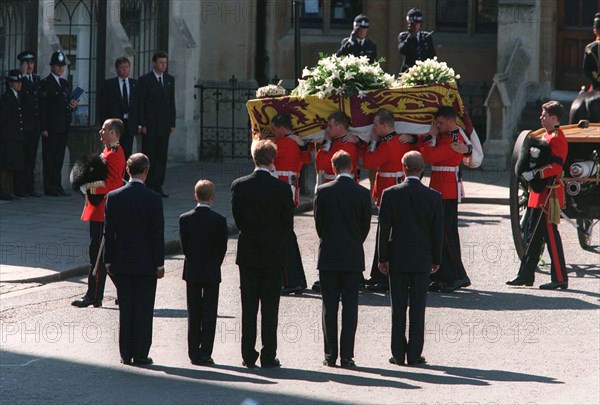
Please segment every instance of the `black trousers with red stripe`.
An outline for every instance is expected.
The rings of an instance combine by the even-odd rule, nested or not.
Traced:
[[[103,254],[99,251],[103,233],[103,222],[94,221],[90,221],[90,239],[89,250],[90,268],[88,276],[88,289],[85,295],[90,298],[99,301],[103,300],[105,285],[107,274],[103,259],[101,259],[97,271],[95,275],[92,275],[98,254]]]
[[[545,240],[547,249],[551,259],[551,281],[561,283],[568,282],[568,278],[565,265],[564,253],[561,238],[556,224],[552,224],[548,222],[547,214],[540,208],[527,208],[531,210],[530,220],[528,224],[527,234],[532,235],[530,245],[527,254],[523,256],[519,270],[518,276],[526,281],[534,281],[534,273],[540,259],[539,254]],[[538,225],[534,233],[534,226]]]

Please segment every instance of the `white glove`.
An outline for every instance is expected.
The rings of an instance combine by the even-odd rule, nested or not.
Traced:
[[[522,175],[523,179],[524,179],[529,182],[535,177],[536,173],[535,171],[525,171],[527,172],[523,172]]]
[[[87,188],[86,184],[82,185],[81,184],[80,189],[81,193],[85,195],[87,192]]]

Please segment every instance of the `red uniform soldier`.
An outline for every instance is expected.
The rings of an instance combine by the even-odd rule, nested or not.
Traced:
[[[386,188],[393,186],[402,182],[404,178],[402,159],[403,155],[414,148],[410,142],[411,136],[404,138],[394,132],[394,119],[392,114],[388,110],[382,109],[375,116],[373,124],[373,133],[376,138],[363,153],[363,166],[367,169],[377,169],[374,189],[372,194],[376,201],[377,206],[380,206],[381,195]],[[376,145],[376,147],[372,149],[372,145]]]
[[[89,248],[90,268],[88,279],[88,290],[82,299],[73,301],[72,305],[79,307],[86,307],[90,305],[97,307],[101,306],[103,297],[106,278],[106,270],[102,261],[94,275],[93,271],[99,252],[103,231],[104,217],[104,207],[107,193],[122,186],[126,163],[123,150],[119,143],[119,139],[123,129],[123,122],[118,119],[107,119],[99,132],[101,142],[106,146],[101,155],[107,166],[108,172],[106,180],[85,184],[86,200],[81,219],[90,223],[90,244]]]
[[[358,160],[361,154],[360,141],[356,144],[347,133],[349,124],[349,118],[343,113],[339,111],[331,114],[328,118],[325,143],[316,153],[316,169],[324,172],[322,183],[330,182],[336,178],[332,165],[331,159],[336,152],[340,150],[344,150],[350,154],[353,164],[352,173],[357,179]]]
[[[438,272],[432,275],[433,282],[430,287],[430,291],[437,291],[450,292],[459,288],[468,287],[471,283],[462,262],[458,226],[458,204],[462,196],[462,183],[460,177],[460,164],[464,156],[472,154],[472,147],[464,142],[456,121],[457,114],[453,108],[444,106],[439,108],[435,115],[435,121],[428,135],[421,146],[421,152],[426,162],[431,163],[431,175],[429,187],[441,192],[444,211],[444,230],[445,234],[441,265]]]
[[[392,113],[384,108],[376,113],[373,123],[373,134],[371,142],[363,154],[363,166],[367,169],[377,169],[372,195],[375,199],[376,205],[380,206],[383,190],[401,183],[405,177],[402,160],[405,153],[413,149],[411,142],[414,136],[408,135],[400,136],[394,132],[394,117]],[[376,246],[369,280],[366,279],[367,289],[371,291],[386,292],[389,288],[389,279],[378,270],[378,243],[376,239]]]
[[[543,105],[540,120],[542,125],[547,131],[542,137],[549,145],[551,156],[551,160],[547,165],[540,168],[522,173],[522,177],[527,181],[535,179],[549,179],[549,184],[540,192],[530,191],[528,203],[528,209],[532,211],[527,224],[527,234],[531,235],[527,249],[522,259],[517,277],[505,283],[514,286],[533,285],[534,279],[534,273],[539,260],[539,253],[545,240],[551,260],[551,283],[540,285],[539,289],[568,289],[568,278],[565,265],[565,261],[561,238],[557,226],[560,216],[560,211],[554,213],[559,217],[554,219],[549,215],[551,200],[555,199],[560,208],[564,208],[564,188],[560,178],[568,151],[568,144],[564,134],[558,126],[563,113],[563,106],[558,101],[550,101]]]
[[[305,163],[310,163],[311,159],[308,144],[298,136],[292,133],[290,117],[284,114],[279,114],[271,120],[271,131],[275,137],[274,141],[277,146],[277,154],[274,162],[275,168],[275,175],[280,179],[290,184],[294,195],[294,206],[297,206],[299,201],[299,187],[298,183],[301,169]]]

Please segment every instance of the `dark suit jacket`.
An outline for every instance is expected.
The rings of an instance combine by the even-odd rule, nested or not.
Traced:
[[[168,136],[171,128],[176,126],[175,89],[175,82],[174,77],[166,73],[163,74],[163,87],[159,84],[152,70],[139,78],[140,90],[140,102],[139,119],[141,127],[146,127],[149,135]]]
[[[164,265],[164,225],[163,208],[161,195],[149,189],[145,185],[135,182],[129,182],[124,186],[107,194],[105,206],[105,227],[104,231],[105,241],[104,259],[106,264],[111,264],[110,272],[115,274],[136,275],[150,275],[155,274],[157,268]]]
[[[318,262],[316,267],[320,271],[364,271],[364,257],[363,244],[369,232],[371,217],[371,202],[369,190],[355,183],[353,179],[342,176],[319,187],[314,200],[314,215],[317,232],[320,238]]]
[[[221,282],[221,266],[226,254],[228,235],[226,218],[207,207],[197,207],[193,210],[182,214],[179,219],[180,241],[185,258],[182,278],[188,282],[196,282],[206,284],[216,284]]]
[[[240,266],[246,266],[277,269],[281,270],[286,262],[286,244],[289,233],[293,231],[293,198],[290,186],[286,183],[265,171],[260,170],[232,182],[232,211],[236,225],[240,231],[236,262]]]
[[[0,98],[0,140],[5,141],[10,141],[24,143],[23,130],[22,106],[12,90],[10,88],[4,92]],[[9,152],[3,150],[3,154]]]
[[[120,82],[119,78],[117,77],[106,80],[99,96],[98,114],[100,124],[109,118],[116,118],[123,119],[123,114],[128,113],[128,134],[133,135],[138,134],[139,114],[139,91],[140,87],[138,81],[134,79],[128,78],[129,86],[129,108],[126,108],[121,95]]]
[[[432,264],[440,264],[443,241],[443,207],[440,193],[425,186],[415,179],[410,179],[399,185],[386,189],[383,194],[379,214],[378,254],[380,262],[390,261],[390,272],[430,272]]]
[[[71,91],[67,81],[60,77],[60,87],[51,73],[40,82],[40,130],[59,133],[67,133],[71,122],[72,111],[69,105]]]
[[[41,78],[37,75],[32,75],[33,83],[31,83],[27,78],[21,78],[22,86],[20,93],[20,100],[22,109],[23,121],[23,129],[27,132],[36,132],[39,137],[40,123],[40,116],[39,105],[40,101],[39,97],[40,93],[39,91]]]

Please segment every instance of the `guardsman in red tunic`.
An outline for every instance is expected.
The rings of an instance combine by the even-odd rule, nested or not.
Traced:
[[[432,275],[431,291],[451,292],[459,288],[469,287],[471,283],[462,262],[458,226],[458,204],[462,196],[462,186],[461,175],[459,166],[464,157],[472,154],[472,146],[466,144],[456,121],[457,116],[455,110],[451,107],[444,106],[439,108],[435,115],[435,120],[429,133],[422,142],[420,149],[426,162],[431,163],[431,175],[429,187],[441,192],[444,211],[444,242],[441,265],[438,271]]]
[[[376,114],[373,121],[372,140],[362,156],[364,169],[377,169],[372,195],[377,205],[380,205],[383,191],[387,188],[401,183],[405,176],[402,161],[404,154],[414,148],[412,144],[413,136],[409,135],[399,135],[394,132],[394,115],[386,109],[381,109]],[[369,280],[365,281],[368,290],[383,292],[389,290],[389,279],[378,270],[378,246],[376,246]]]
[[[106,163],[108,170],[107,180],[84,184],[86,200],[81,219],[90,223],[90,244],[89,248],[90,264],[90,270],[88,278],[88,289],[82,299],[73,301],[72,305],[79,307],[86,307],[90,305],[97,307],[102,306],[105,282],[107,273],[102,259],[95,274],[93,272],[99,252],[103,232],[104,218],[104,207],[107,193],[124,185],[123,178],[126,164],[123,150],[119,143],[119,139],[123,129],[123,122],[118,119],[107,119],[99,132],[101,142],[106,146],[101,155]]]
[[[276,176],[290,185],[294,194],[294,206],[297,206],[299,201],[299,185],[298,183],[301,169],[304,164],[309,163],[311,159],[308,144],[292,132],[290,117],[284,114],[278,114],[271,120],[271,131],[275,138],[274,142],[277,146],[277,154],[274,163]]]
[[[546,131],[542,139],[548,143],[551,155],[551,162],[541,168],[524,172],[522,176],[527,182],[536,179],[549,179],[548,185],[540,192],[530,191],[527,209],[532,211],[527,225],[527,234],[531,235],[528,248],[522,259],[517,277],[505,283],[514,286],[532,286],[534,281],[534,273],[539,261],[539,253],[545,240],[551,260],[551,282],[540,285],[539,289],[568,289],[568,278],[565,265],[565,261],[561,238],[557,227],[560,217],[560,211],[564,206],[564,190],[561,178],[564,163],[567,157],[568,149],[568,144],[564,134],[558,126],[563,114],[563,107],[558,101],[550,101],[543,105],[540,120]]]
[[[292,133],[291,118],[285,114],[277,114],[271,121],[271,128],[263,130],[260,137],[265,140],[270,132],[275,137],[274,142],[277,146],[277,153],[274,162],[276,177],[290,185],[294,200],[294,206],[298,206],[299,198],[299,186],[298,182],[302,166],[311,161],[308,145],[298,136]],[[301,294],[307,285],[296,234],[292,232],[287,244],[288,249],[287,256],[288,262],[284,270],[282,295]]]
[[[352,136],[348,135],[349,119],[344,113],[339,111],[331,114],[328,118],[325,140],[323,144],[316,154],[316,169],[323,172],[321,184],[329,182],[336,178],[332,165],[331,160],[334,154],[339,150],[343,150],[349,153],[352,159],[353,167],[352,174],[358,181],[358,160],[361,154],[361,141]]]

